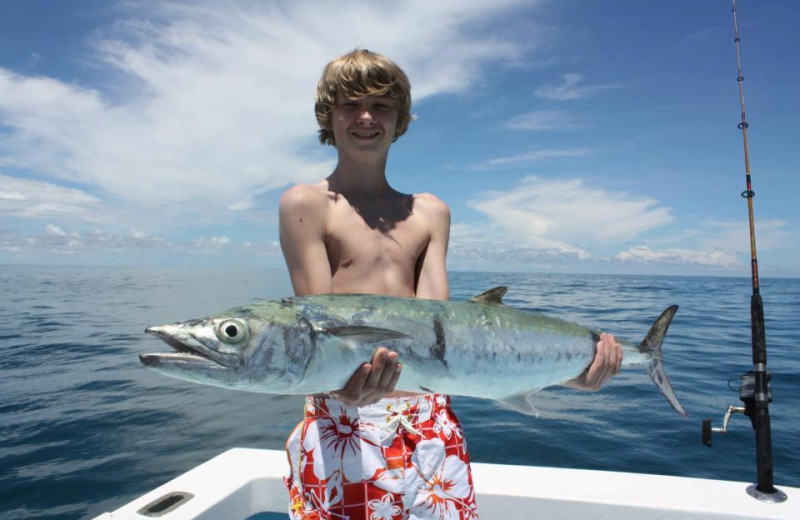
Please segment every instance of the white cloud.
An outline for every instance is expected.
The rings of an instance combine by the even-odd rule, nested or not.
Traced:
[[[591,256],[584,250],[554,241],[523,241],[502,226],[494,223],[482,223],[474,224],[454,223],[451,228],[451,236],[448,254],[448,264],[454,269],[483,269],[496,271],[511,270],[537,270],[556,271],[558,266],[571,265],[587,261]]]
[[[49,258],[54,255],[58,257],[77,257],[88,258],[107,257],[111,255],[121,255],[124,260],[134,256],[139,259],[146,259],[148,255],[160,255],[164,253],[181,254],[193,256],[226,255],[233,257],[244,254],[249,257],[280,257],[280,246],[273,242],[256,243],[248,242],[238,242],[226,236],[201,237],[188,241],[170,240],[160,236],[151,236],[139,231],[131,231],[128,235],[96,229],[84,232],[75,231],[50,223],[45,226],[42,233],[22,236],[6,231],[0,233],[0,252],[11,253],[16,260]]]
[[[146,240],[150,233],[170,236],[187,235],[187,229],[198,228],[210,225],[217,226],[254,227],[261,230],[266,226],[273,226],[277,219],[275,210],[251,210],[239,212],[215,208],[200,201],[182,201],[175,203],[152,201],[149,207],[144,207],[136,201],[127,201],[114,197],[107,201],[78,189],[60,186],[52,183],[0,174],[0,223],[7,229],[20,223],[36,221],[49,224],[51,230],[68,226],[85,231],[89,229],[101,229],[108,233],[124,234],[129,229],[132,237]],[[59,226],[52,225],[53,221],[60,222]]]
[[[626,251],[621,252],[617,255],[617,259],[627,262],[690,265],[705,267],[710,267],[728,270],[737,270],[743,267],[733,254],[722,251],[690,250],[686,249],[672,249],[654,250],[647,246],[635,246]]]
[[[230,238],[226,236],[214,236],[210,237],[202,237],[195,241],[195,245],[201,248],[206,249],[220,249],[225,247],[231,245],[232,242]],[[248,247],[248,244],[243,244],[247,247]]]
[[[575,117],[567,112],[560,110],[539,110],[519,115],[507,121],[506,126],[511,129],[522,130],[540,131],[547,130],[570,130],[579,129],[584,127],[583,123],[579,122]]]
[[[58,236],[62,237],[67,235],[61,228],[52,224],[48,224],[45,229],[45,235],[54,236]]]
[[[626,273],[630,270],[680,274],[701,273],[744,274],[750,257],[747,222],[701,221],[686,229],[664,228],[675,221],[669,208],[663,207],[653,198],[593,188],[580,180],[551,180],[531,176],[509,190],[485,192],[469,204],[484,214],[488,220],[475,223],[454,223],[451,230],[450,265],[454,268],[478,268],[494,270],[518,270],[608,272]],[[764,220],[756,223],[761,251],[777,250],[791,238],[785,221]],[[632,242],[640,242],[634,246],[626,245]]]
[[[26,77],[0,68],[0,114],[8,131],[0,136],[0,164],[35,171],[55,179],[81,183],[142,206],[191,202],[213,208],[247,209],[256,195],[292,182],[323,178],[333,165],[315,146],[316,123],[313,117],[314,87],[324,64],[334,56],[361,46],[391,55],[411,75],[416,100],[441,93],[461,91],[478,80],[485,63],[519,58],[525,47],[498,36],[475,38],[475,25],[489,17],[501,16],[522,1],[399,2],[388,4],[352,0],[333,3],[302,1],[271,3],[238,2],[134,3],[130,18],[117,24],[94,42],[101,69],[109,77],[105,91],[44,77]],[[55,213],[65,208],[44,207],[40,210]],[[7,201],[16,192],[3,188]]]
[[[511,190],[487,192],[470,202],[471,206],[484,214],[515,243],[528,246],[588,257],[591,248],[606,248],[610,244],[622,243],[650,230],[670,223],[673,219],[669,208],[660,207],[655,199],[616,192],[612,193],[604,190],[587,186],[580,180],[550,180],[532,176],[524,179]]]
[[[10,200],[19,201],[26,200],[26,197],[22,194],[18,192],[0,192],[0,200]]]
[[[578,86],[583,80],[583,76],[574,73],[564,74],[562,83],[554,85],[552,84],[543,86],[536,89],[534,93],[537,97],[553,100],[572,100],[584,98],[591,96],[601,91],[610,89],[619,88],[619,85],[608,84],[604,85]]]
[[[480,169],[498,167],[522,163],[538,162],[550,159],[577,157],[585,156],[589,154],[589,150],[585,149],[543,149],[525,152],[515,155],[492,158],[483,163],[471,168]]]
[[[702,229],[707,230],[702,241],[703,248],[712,249],[750,255],[749,222],[744,218],[736,222],[706,221],[702,223]],[[787,227],[787,222],[780,220],[756,220],[757,249],[761,251],[783,247],[790,237]]]
[[[693,223],[692,227],[674,231],[668,235],[655,239],[650,239],[628,251],[619,253],[627,260],[649,261],[660,257],[666,261],[671,259],[684,258],[689,263],[698,264],[716,264],[724,268],[741,268],[748,264],[751,253],[749,237],[749,222],[745,218],[735,221],[706,220]],[[788,230],[788,222],[780,220],[767,219],[756,221],[757,247],[760,252],[782,251],[786,244],[794,242],[795,238]]]
[[[28,255],[33,256],[43,253],[50,255],[72,256],[84,254],[105,253],[118,253],[129,252],[151,248],[173,247],[172,243],[160,238],[148,238],[139,234],[123,235],[96,230],[81,233],[76,231],[65,231],[63,227],[51,223],[46,226],[42,234],[19,237],[7,238],[7,246],[16,247],[18,255]]]
[[[5,218],[11,217],[34,218],[75,218],[92,221],[97,220],[95,213],[102,204],[98,198],[77,189],[63,187],[47,182],[13,177],[0,173],[0,214]]]

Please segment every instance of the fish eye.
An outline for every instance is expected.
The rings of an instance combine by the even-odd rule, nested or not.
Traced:
[[[228,319],[219,324],[216,331],[219,338],[226,343],[235,344],[247,339],[249,335],[247,327],[245,323],[239,320],[233,319]]]

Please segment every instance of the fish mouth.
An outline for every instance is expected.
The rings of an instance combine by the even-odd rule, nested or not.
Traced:
[[[140,354],[139,358],[143,365],[150,368],[167,368],[171,367],[189,369],[226,369],[239,364],[234,361],[231,355],[218,352],[209,348],[193,335],[175,325],[165,325],[147,328],[145,332],[155,336],[174,349],[176,352],[166,353],[156,353]]]

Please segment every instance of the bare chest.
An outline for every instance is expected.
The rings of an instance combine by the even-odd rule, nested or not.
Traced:
[[[388,207],[355,207],[348,204],[335,205],[331,212],[327,227],[326,246],[335,288],[337,291],[375,292],[413,295],[417,264],[431,238],[428,227],[421,217],[414,214],[411,207],[406,211]]]

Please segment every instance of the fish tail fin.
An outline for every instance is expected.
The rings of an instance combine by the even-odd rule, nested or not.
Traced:
[[[667,308],[654,323],[646,336],[639,346],[640,351],[651,354],[652,358],[651,363],[646,367],[651,378],[662,394],[672,407],[676,411],[686,418],[688,414],[681,405],[664,370],[663,364],[662,343],[671,322],[678,309],[678,305],[674,305]]]

